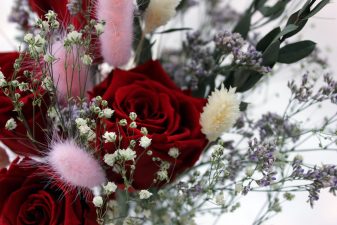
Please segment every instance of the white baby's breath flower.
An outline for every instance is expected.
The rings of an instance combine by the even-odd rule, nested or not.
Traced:
[[[105,143],[114,142],[116,141],[117,136],[115,132],[105,132],[103,136],[103,138]]]
[[[91,130],[90,127],[85,124],[86,125],[82,125],[78,127],[78,129],[80,133],[81,137],[82,136],[89,134],[90,130]]]
[[[216,204],[220,205],[224,205],[225,203],[224,195],[223,192],[221,192],[215,196],[215,200],[214,198]]]
[[[147,8],[144,16],[145,22],[145,27],[144,31],[145,33],[149,33],[153,31],[160,26],[165,25],[176,13],[176,8],[179,4],[181,0],[151,0]]]
[[[152,193],[146,190],[141,190],[139,193],[139,198],[142,199],[147,199],[151,197],[152,195]]]
[[[173,158],[178,158],[178,157],[180,153],[178,148],[172,147],[174,148],[170,148],[168,154],[170,156]]]
[[[102,22],[98,23],[94,26],[96,31],[96,34],[99,35],[103,34],[104,33],[104,29],[105,27],[104,23],[100,23]]]
[[[24,41],[27,43],[31,43],[32,42],[34,37],[33,34],[29,33],[27,33],[24,37]]]
[[[109,108],[106,108],[102,111],[105,118],[111,118],[114,112],[115,111]]]
[[[42,82],[41,85],[43,89],[51,92],[54,90],[54,87],[52,79],[49,77],[45,77]]]
[[[115,156],[112,154],[105,154],[104,157],[104,161],[107,165],[112,166],[114,165],[115,161]]]
[[[133,150],[129,148],[125,149],[121,149],[117,150],[114,154],[116,153],[118,159],[120,159],[126,161],[134,160],[136,157],[136,152]]]
[[[90,141],[94,141],[96,138],[96,133],[92,130],[90,129],[88,133],[87,134],[87,140]]]
[[[157,172],[157,176],[158,180],[162,181],[167,180],[168,180],[168,174],[167,170],[160,170]]]
[[[104,191],[108,194],[110,194],[116,191],[117,187],[117,186],[116,184],[112,182],[108,182],[105,186],[104,184],[103,187]]]
[[[85,119],[81,118],[77,118],[75,121],[75,122],[78,128],[79,127],[85,125],[87,125],[87,121]]]
[[[81,59],[84,65],[91,65],[93,61],[91,57],[88,55],[86,54],[82,56]]]
[[[94,206],[98,208],[102,207],[103,203],[103,200],[101,196],[95,196],[93,199],[93,204],[96,205]]]
[[[82,37],[82,33],[81,33],[77,31],[71,31],[71,32],[67,34],[66,40],[69,41],[69,42],[74,44],[79,43]]]
[[[43,57],[45,62],[49,63],[53,63],[56,59],[53,55],[49,54],[45,54],[47,55],[43,55],[45,56]]]
[[[151,143],[152,139],[151,139],[146,136],[142,136],[140,140],[140,146],[146,149],[147,148],[151,145]]]
[[[5,87],[7,84],[7,80],[6,82],[4,74],[0,71],[0,88],[3,87]]]
[[[129,115],[129,118],[133,121],[135,121],[137,117],[137,114],[135,112],[131,112]]]
[[[208,101],[207,105],[203,108],[203,112],[200,118],[200,123],[202,127],[202,131],[206,136],[209,141],[213,141],[217,139],[222,133],[226,131],[232,127],[239,116],[240,111],[239,108],[239,102],[235,94],[235,88],[231,88],[228,90],[226,90],[223,84],[220,89],[221,90],[216,90],[208,97]]]
[[[16,121],[12,118],[11,118],[6,122],[5,127],[7,130],[14,130],[17,126],[17,125]]]

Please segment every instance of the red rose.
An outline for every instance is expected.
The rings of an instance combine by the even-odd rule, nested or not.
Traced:
[[[113,118],[106,121],[107,131],[116,131],[116,124],[119,120],[128,118],[130,112],[135,112],[138,116],[136,120],[137,128],[133,130],[134,136],[128,137],[124,131],[120,130],[123,137],[122,148],[127,148],[130,139],[134,139],[138,140],[143,136],[140,131],[141,127],[146,127],[149,132],[148,137],[152,139],[152,143],[149,148],[154,153],[150,156],[143,152],[146,151],[139,146],[136,148],[137,156],[141,156],[137,161],[136,168],[133,178],[133,187],[137,189],[145,189],[151,186],[159,168],[158,163],[153,161],[153,157],[157,157],[170,163],[169,176],[171,178],[195,164],[207,143],[205,136],[201,132],[201,128],[199,122],[199,117],[206,100],[192,97],[182,92],[172,81],[163,69],[158,61],[151,61],[146,64],[129,71],[125,71],[117,69],[104,81],[100,85],[96,86],[91,94],[91,97],[100,96],[109,103],[109,107],[115,110]],[[180,152],[179,156],[176,160],[172,157],[168,155],[169,149],[174,147],[178,148]],[[106,144],[104,148],[106,153],[111,153],[115,150],[114,145]],[[118,183],[122,183],[121,178],[114,174],[113,179]]]
[[[10,98],[5,95],[0,88],[0,101],[1,105],[0,110],[0,140],[16,153],[26,155],[40,155],[42,150],[46,148],[46,137],[47,135],[44,129],[46,128],[46,118],[47,104],[49,97],[44,94],[44,100],[41,107],[35,106],[35,111],[33,114],[33,104],[34,94],[28,91],[20,92],[21,96],[20,101],[24,103],[22,110],[26,120],[24,123],[17,120],[18,113],[13,111],[13,104]],[[14,72],[13,65],[15,61],[19,56],[19,54],[15,52],[11,53],[0,53],[0,68],[6,79],[8,81],[12,80],[13,70]],[[17,127],[12,131],[5,130],[5,124],[10,118],[14,118],[17,123]],[[31,140],[27,136],[27,126],[37,142],[34,145]],[[40,90],[42,95],[43,90]]]
[[[26,158],[20,164],[18,159],[13,162],[8,170],[4,169],[0,171],[0,185],[1,189],[0,196],[0,225],[24,225],[28,224],[51,225],[96,225],[96,215],[94,206],[91,203],[89,204],[79,196],[77,192],[63,192],[62,187],[47,185],[47,181],[40,176],[41,172],[38,168],[27,167],[27,165],[34,162]]]

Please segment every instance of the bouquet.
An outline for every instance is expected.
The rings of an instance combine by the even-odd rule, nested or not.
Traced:
[[[16,0],[10,18],[19,28],[21,45],[18,52],[0,53],[0,140],[3,144],[0,150],[0,224],[105,224],[114,225],[149,224],[196,225],[199,217],[209,213],[214,218],[239,209],[241,197],[257,191],[266,194],[267,202],[252,224],[262,224],[281,211],[283,202],[292,200],[297,192],[307,192],[308,203],[313,207],[322,189],[328,189],[334,196],[337,188],[337,169],[335,165],[308,164],[303,156],[307,151],[336,151],[336,131],[337,113],[321,116],[322,122],[313,126],[302,123],[298,115],[321,104],[337,107],[337,83],[327,71],[327,66],[312,40],[299,40],[298,35],[310,19],[323,8],[328,6],[329,0],[283,1],[252,0],[244,13],[237,12],[227,1],[213,0],[204,1],[184,0]],[[288,105],[283,112],[265,112],[257,118],[251,117],[250,110],[255,103],[246,96],[259,90],[277,73],[289,64],[302,65],[296,73],[303,74],[300,81],[295,79],[288,82],[290,96]],[[198,7],[205,19],[192,28],[184,25],[189,13]],[[171,36],[181,37],[174,48],[164,47]],[[303,149],[303,143],[314,138],[317,142],[312,149]],[[317,73],[304,69],[309,64],[323,72]],[[16,154],[10,160],[7,153]],[[261,28],[270,29],[266,33]]]

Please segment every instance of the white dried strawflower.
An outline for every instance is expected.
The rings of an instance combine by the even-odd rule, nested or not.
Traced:
[[[101,196],[95,196],[93,199],[93,204],[96,205],[94,206],[98,208],[102,207],[103,203],[103,200]]]
[[[180,152],[178,148],[172,147],[174,148],[170,148],[168,154],[170,156],[173,158],[176,158],[174,159],[178,158],[179,154],[180,156]]]
[[[146,190],[141,190],[139,193],[139,198],[142,199],[147,199],[151,197],[152,195],[152,193]]]
[[[200,123],[202,127],[202,131],[206,136],[209,141],[213,141],[217,139],[222,133],[226,131],[232,127],[239,116],[240,111],[239,106],[240,103],[236,97],[235,92],[236,88],[230,88],[229,90],[225,89],[223,84],[220,89],[221,90],[216,90],[208,97],[208,101],[207,105],[203,108],[203,112],[200,118]]]
[[[179,4],[181,0],[151,0],[146,10],[144,17],[145,23],[145,27],[144,31],[145,33],[149,33],[153,31],[160,26],[165,25],[176,13],[176,8]]]

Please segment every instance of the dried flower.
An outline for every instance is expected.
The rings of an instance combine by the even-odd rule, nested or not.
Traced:
[[[139,193],[139,198],[142,199],[147,199],[151,197],[152,195],[152,193],[146,190],[141,190]]]
[[[95,196],[93,199],[93,204],[96,205],[94,206],[98,208],[102,207],[103,203],[103,200],[101,196]]]
[[[140,146],[146,149],[147,148],[151,145],[151,143],[152,139],[148,138],[147,136],[143,136],[142,138],[141,136],[140,142]]]
[[[234,124],[236,120],[239,116],[239,102],[235,95],[235,88],[231,88],[228,90],[225,89],[223,83],[220,90],[216,90],[209,96],[207,105],[204,108],[200,118],[200,122],[202,127],[202,132],[205,134],[209,141],[213,141],[217,139],[221,134],[231,128]]]
[[[153,32],[154,30],[160,26],[164,25],[174,16],[176,12],[175,9],[179,4],[181,0],[151,0],[146,10],[144,18],[145,22],[145,27],[144,32],[147,33]]]
[[[5,127],[7,130],[14,130],[17,126],[17,125],[16,121],[12,118],[11,118],[6,122]]]

